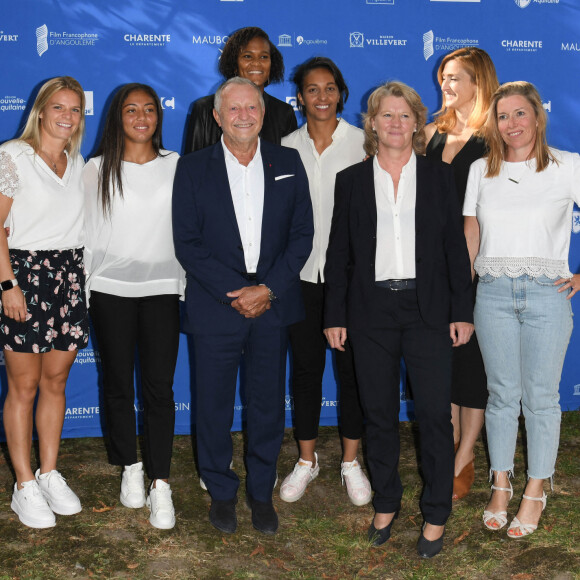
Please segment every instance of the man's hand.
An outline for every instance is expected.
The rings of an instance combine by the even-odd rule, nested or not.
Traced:
[[[452,346],[457,347],[467,343],[470,339],[474,331],[474,325],[470,323],[460,322],[450,323],[450,336],[453,342]]]
[[[250,286],[226,293],[228,297],[236,299],[232,301],[231,306],[237,310],[242,315],[247,318],[256,318],[260,316],[265,312],[271,308],[269,297],[269,291],[266,286],[261,285],[257,286]]]
[[[347,329],[343,327],[332,327],[324,329],[324,333],[329,343],[330,347],[336,349],[340,351],[345,351],[344,347],[347,337]]]

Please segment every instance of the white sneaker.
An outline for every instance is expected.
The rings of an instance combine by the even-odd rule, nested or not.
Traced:
[[[293,472],[288,475],[282,483],[280,490],[280,497],[283,501],[290,502],[294,502],[300,499],[304,495],[307,485],[319,475],[319,468],[318,457],[315,452],[316,467],[312,468],[312,462],[301,459],[296,463]]]
[[[19,519],[24,525],[34,528],[45,528],[54,527],[56,524],[55,516],[44,497],[36,480],[32,480],[22,483],[22,489],[18,489],[17,483],[15,485],[11,505],[11,509],[18,515]]]
[[[67,484],[65,479],[58,471],[54,470],[44,474],[40,474],[39,468],[35,474],[35,478],[42,493],[51,510],[55,513],[61,515],[72,515],[80,512],[82,508],[80,500]]]
[[[149,520],[152,526],[161,529],[172,529],[175,525],[175,514],[172,499],[172,492],[169,484],[164,481],[157,479],[155,488],[151,488],[148,496],[146,502],[147,507],[149,507],[151,512]]]
[[[370,502],[372,493],[370,482],[362,469],[356,458],[351,462],[342,462],[341,467],[341,474],[342,484],[346,484],[348,495],[352,503],[356,506],[360,506],[365,505]]]
[[[122,476],[120,499],[121,503],[126,507],[136,509],[145,506],[145,492],[143,466],[142,462],[140,462],[125,467]]]

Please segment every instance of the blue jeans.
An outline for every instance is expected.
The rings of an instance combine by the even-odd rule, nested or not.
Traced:
[[[553,476],[559,441],[561,410],[559,404],[559,385],[564,359],[572,330],[572,308],[566,292],[558,293],[553,280],[543,276],[535,278],[525,275],[513,279],[506,276],[495,278],[488,274],[479,278],[475,311],[475,325],[487,374],[489,395],[485,416],[492,471],[513,471],[520,404],[525,418],[528,454],[528,478],[548,479]]]

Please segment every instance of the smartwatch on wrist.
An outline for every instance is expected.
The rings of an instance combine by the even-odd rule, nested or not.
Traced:
[[[0,288],[2,291],[9,290],[17,286],[18,286],[18,281],[15,279],[11,279],[0,282]]]

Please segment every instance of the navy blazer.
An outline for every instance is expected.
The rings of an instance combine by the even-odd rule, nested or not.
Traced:
[[[473,301],[470,262],[456,195],[453,172],[449,165],[421,156],[417,156],[417,166],[415,224],[416,241],[415,245],[417,293],[420,314],[426,324],[437,325],[455,322],[473,322]],[[372,325],[375,290],[375,270],[377,215],[374,181],[373,157],[337,173],[335,188],[335,202],[325,269],[326,292],[324,328],[337,327],[355,328],[362,330]]]
[[[274,326],[286,326],[302,319],[304,314],[299,278],[299,274],[311,251],[314,228],[307,176],[297,151],[261,141],[260,145],[264,171],[264,199],[260,253],[255,282],[249,282],[243,275],[246,270],[242,245],[227,175],[224,153],[221,141],[212,146],[182,157],[178,163],[173,188],[173,232],[176,255],[186,272],[187,280],[186,292],[187,320],[185,324],[186,332],[212,334],[234,333],[241,328],[246,319],[233,308],[226,293],[254,284],[266,284],[276,296],[271,306],[260,318]]]

